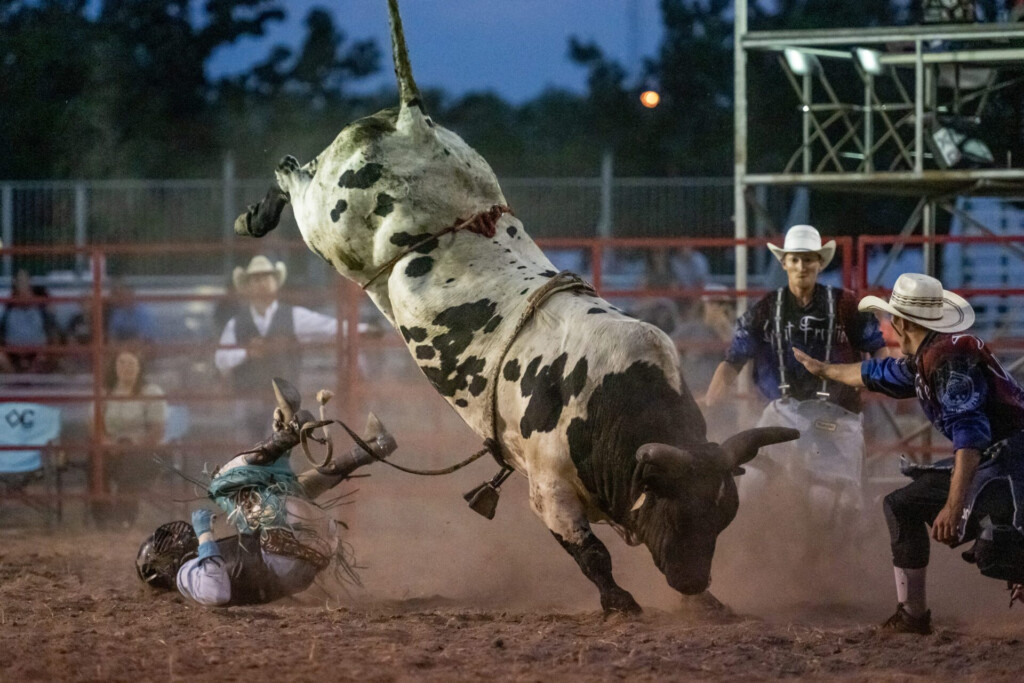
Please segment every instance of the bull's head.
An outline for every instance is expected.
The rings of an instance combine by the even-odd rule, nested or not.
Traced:
[[[800,432],[792,429],[772,427],[748,430],[730,438],[720,445],[711,443],[683,449],[664,444],[645,444],[636,452],[637,466],[633,477],[634,527],[638,536],[648,547],[657,566],[665,575],[670,586],[684,594],[696,594],[706,589],[710,582],[711,565],[717,537],[735,517],[738,507],[738,493],[733,477],[742,471],[740,467],[756,455],[761,446],[797,439]]]

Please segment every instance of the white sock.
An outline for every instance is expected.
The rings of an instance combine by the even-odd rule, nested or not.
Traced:
[[[912,616],[921,616],[927,611],[926,600],[926,568],[908,569],[894,567],[894,574],[898,601],[903,604],[907,612]]]

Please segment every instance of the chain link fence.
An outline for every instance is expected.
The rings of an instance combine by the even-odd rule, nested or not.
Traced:
[[[227,250],[212,250],[189,259],[195,273],[215,271],[219,259],[233,262],[233,220],[247,205],[263,198],[270,181],[225,178],[206,180],[136,180],[37,182],[0,182],[0,238],[5,246],[86,246],[104,244],[221,243]],[[514,178],[501,181],[506,197],[530,233],[537,238],[585,238],[598,236],[598,225],[603,223],[602,206],[611,206],[605,237],[727,237],[732,235],[732,180],[727,178],[621,178],[604,187],[600,178]],[[58,271],[86,272],[85,255],[64,254],[25,255],[16,266],[6,258],[0,276],[9,277],[15,267],[24,267],[36,275]],[[168,259],[160,254],[134,255],[130,259],[113,257],[106,265],[109,273],[124,275],[182,274],[181,263],[169,269]],[[299,235],[290,211],[285,211],[280,229],[270,237],[295,238]]]

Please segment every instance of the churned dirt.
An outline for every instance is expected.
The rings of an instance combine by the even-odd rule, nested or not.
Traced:
[[[640,618],[603,617],[596,590],[528,508],[526,482],[517,474],[504,485],[496,517],[489,521],[468,510],[461,494],[491,476],[497,467],[488,458],[450,476],[421,478],[374,465],[338,489],[343,498],[330,511],[349,525],[344,537],[357,558],[362,586],[342,585],[329,576],[299,597],[260,607],[206,609],[187,602],[177,594],[152,592],[135,578],[134,559],[138,546],[156,525],[171,519],[188,519],[190,509],[206,503],[189,485],[165,486],[151,494],[135,526],[115,531],[98,531],[80,502],[69,501],[63,522],[51,534],[30,512],[0,505],[0,681],[215,680],[219,681],[352,680],[758,680],[778,678],[872,680],[1018,680],[1024,668],[1024,608],[1007,609],[1008,594],[999,582],[983,578],[954,551],[934,545],[928,588],[936,634],[926,637],[884,634],[874,628],[895,609],[891,568],[878,491],[869,492],[857,523],[834,524],[792,503],[800,493],[774,485],[760,497],[743,501],[736,521],[720,536],[711,589],[729,610],[712,610],[669,589],[644,547],[628,548],[607,526],[595,528],[612,553],[616,578],[646,610]],[[399,439],[394,461],[419,468],[453,464],[480,447],[453,413],[436,400],[386,400],[376,395],[352,402],[362,408],[349,424],[360,425],[367,409],[377,411]],[[191,453],[185,468],[193,475],[227,459]]]
[[[68,523],[52,535],[33,524],[0,528],[0,680],[492,680],[750,680],[775,678],[869,680],[960,679],[1017,681],[1024,666],[1024,609],[1008,610],[1002,585],[982,578],[948,549],[935,547],[930,590],[936,634],[926,637],[885,634],[873,628],[894,609],[884,529],[872,528],[865,542],[824,538],[801,546],[779,536],[766,554],[763,541],[778,529],[780,516],[749,505],[720,539],[712,590],[731,610],[714,612],[669,590],[643,548],[628,548],[604,527],[598,532],[612,550],[617,578],[646,608],[640,618],[603,617],[594,590],[528,509],[521,477],[506,485],[496,519],[489,522],[466,509],[459,493],[490,473],[482,468],[462,478],[425,481],[385,470],[351,483],[356,490],[336,512],[351,525],[346,537],[360,561],[363,587],[343,587],[329,579],[297,598],[259,607],[205,609],[174,594],[152,592],[135,580],[133,555],[152,524],[185,514],[173,506],[148,507],[137,526],[117,532],[97,531],[70,511]]]

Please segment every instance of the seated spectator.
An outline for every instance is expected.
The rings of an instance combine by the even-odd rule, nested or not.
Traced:
[[[113,523],[127,526],[134,522],[138,512],[139,498],[145,489],[152,484],[158,471],[153,455],[164,441],[167,410],[163,389],[146,380],[142,360],[139,354],[131,350],[120,350],[107,374],[104,390],[104,400],[101,404],[102,416],[102,434],[96,435],[103,448],[105,482],[107,491],[116,500],[96,501],[93,506],[94,520],[101,526]]]
[[[670,250],[663,248],[656,248],[645,252],[646,269],[644,281],[646,288],[658,290],[675,289],[679,286],[674,275],[670,260]]]
[[[653,248],[646,253],[646,269],[644,281],[646,289],[661,290],[685,290],[672,299],[677,311],[677,316],[683,323],[697,316],[698,301],[696,297],[696,291],[704,287],[710,276],[706,258],[699,252],[688,247],[678,248]],[[654,322],[669,334],[673,332]]]
[[[85,300],[82,304],[80,309],[70,317],[64,327],[63,334],[63,340],[68,350],[64,354],[61,365],[66,373],[81,373],[92,372],[92,360],[89,348],[93,338],[93,325],[92,304],[90,300]]]
[[[682,323],[676,303],[671,299],[663,297],[658,297],[643,300],[631,307],[629,312],[638,319],[657,327],[674,339]]]
[[[710,278],[710,269],[707,259],[701,252],[689,247],[684,247],[671,250],[669,254],[668,263],[676,286],[688,290],[693,290],[703,288]]]
[[[12,285],[11,299],[0,317],[0,347],[43,347],[58,344],[60,340],[58,325],[44,298],[49,296],[44,286],[32,286],[28,270],[18,269]],[[49,372],[55,369],[54,356],[37,350],[7,350],[0,357],[0,369],[6,372]]]
[[[736,303],[735,298],[724,285],[710,284],[705,287],[705,293],[701,299],[701,317],[705,326],[722,345],[723,351],[731,341],[735,329],[736,319]]]
[[[106,339],[111,342],[138,341],[151,342],[156,340],[156,324],[152,314],[145,305],[135,300],[134,294],[121,278],[114,278],[111,285],[110,298],[104,312],[104,319],[106,326]]]
[[[735,311],[733,301],[724,286],[712,284],[706,287],[706,294],[680,314],[679,323],[673,331],[669,331],[679,351],[685,379],[692,390],[699,391],[708,386],[720,359],[732,338],[735,321]]]

